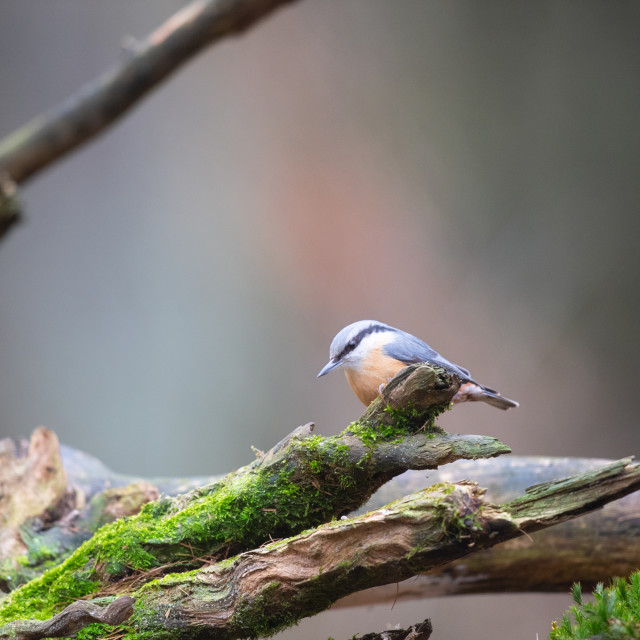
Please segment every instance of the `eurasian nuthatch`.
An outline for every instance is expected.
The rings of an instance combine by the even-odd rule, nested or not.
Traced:
[[[319,372],[318,377],[322,376],[339,367],[343,367],[349,384],[359,399],[366,405],[378,396],[385,384],[403,368],[414,363],[426,363],[438,366],[459,377],[463,383],[453,399],[454,403],[469,401],[482,401],[504,410],[518,406],[517,402],[502,396],[494,390],[480,384],[472,378],[469,371],[450,362],[424,342],[412,335],[403,331],[373,320],[363,320],[351,324],[342,329],[334,338],[330,347],[330,359],[326,366]]]

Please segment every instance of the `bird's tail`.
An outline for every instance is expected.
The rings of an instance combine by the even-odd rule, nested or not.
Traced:
[[[457,403],[475,401],[479,401],[487,403],[495,407],[505,410],[519,406],[519,403],[503,396],[494,390],[480,385],[473,382],[468,382],[461,385],[458,391],[451,401]]]

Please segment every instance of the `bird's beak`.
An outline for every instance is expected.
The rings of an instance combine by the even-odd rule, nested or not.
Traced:
[[[341,360],[330,360],[321,370],[318,374],[317,377],[323,376],[338,367],[342,364]]]

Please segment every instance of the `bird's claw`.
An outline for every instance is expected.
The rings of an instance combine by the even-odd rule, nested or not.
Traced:
[[[378,388],[378,393],[381,394],[386,386],[387,386],[388,382],[391,381],[392,378],[391,377],[387,377],[387,382],[385,383],[381,383],[379,387]]]

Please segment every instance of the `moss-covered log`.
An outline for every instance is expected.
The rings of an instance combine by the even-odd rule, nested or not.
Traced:
[[[402,583],[361,591],[338,602],[335,606],[360,606],[380,602],[458,594],[525,591],[565,592],[578,580],[588,589],[617,575],[628,575],[640,565],[640,492],[636,492],[585,516],[533,534],[533,543],[525,538],[518,538]],[[21,563],[0,565],[1,587],[6,591],[40,574],[45,568],[59,563],[95,531],[97,522],[135,513],[153,496],[153,485],[164,493],[175,494],[211,482],[209,477],[143,479],[115,473],[92,456],[62,444],[61,455],[67,478],[67,495],[74,491],[87,505],[69,514],[54,508],[54,515],[60,514],[60,519],[42,528],[42,518],[35,517],[10,532],[19,536],[16,554]],[[495,503],[511,500],[535,482],[544,482],[584,472],[612,461],[598,459],[530,456],[506,456],[490,460],[460,460],[429,473],[427,481],[433,483],[471,478],[487,489],[487,497]],[[0,441],[0,475],[4,487],[10,486],[4,497],[28,504],[22,491],[30,484],[23,471],[42,476],[49,467],[48,482],[57,483],[60,465],[55,435],[37,428],[30,444],[25,442],[17,447],[9,441]],[[359,511],[373,510],[425,486],[425,472],[409,471],[386,483]],[[5,521],[0,539],[14,543]],[[25,453],[17,459],[12,451],[17,448]],[[43,491],[40,496],[57,496],[56,492]],[[0,559],[4,553],[0,544]]]
[[[8,439],[0,440],[0,592],[7,592],[42,573],[48,568],[58,565],[75,549],[92,536],[98,528],[119,518],[138,513],[143,505],[158,498],[158,489],[142,479],[126,485],[102,490],[92,496],[77,484],[78,476],[69,478],[63,462],[57,437],[52,431],[39,427],[33,433],[29,442],[15,443]],[[101,484],[109,486],[108,476]]]
[[[608,582],[613,576],[628,576],[640,566],[640,492],[635,492],[586,515],[532,534],[530,539],[521,537],[431,571],[399,585],[391,585],[359,592],[340,601],[335,606],[356,606],[448,595],[500,592],[568,592],[574,582],[580,581],[586,589],[593,589],[598,582]],[[471,478],[487,489],[486,497],[497,504],[512,500],[534,482],[545,482],[596,469],[613,461],[600,459],[528,456],[508,456],[488,461],[458,461],[429,474],[429,482],[455,481]],[[361,510],[375,509],[425,486],[424,473],[409,471],[383,486]]]
[[[166,497],[146,505],[138,515],[117,521],[102,528],[63,563],[14,592],[0,609],[0,619],[7,620],[17,617],[48,618],[70,601],[113,588],[125,589],[124,581],[140,582],[170,571],[188,570],[262,544],[270,539],[286,537],[348,513],[362,504],[388,479],[408,469],[431,469],[460,458],[489,457],[510,451],[492,437],[449,435],[432,426],[434,417],[444,408],[457,389],[458,381],[425,365],[411,367],[401,383],[420,384],[424,394],[418,403],[409,395],[405,407],[398,401],[389,409],[381,399],[377,412],[368,411],[367,418],[351,425],[340,435],[326,438],[312,434],[312,425],[302,426],[266,454],[216,483],[174,498]]]
[[[534,487],[524,495],[503,505],[495,505],[484,498],[483,491],[474,483],[441,483],[390,504],[382,509],[353,518],[328,523],[308,532],[243,553],[236,557],[189,573],[174,574],[148,583],[129,595],[135,599],[132,615],[122,624],[129,638],[156,637],[226,639],[264,636],[325,609],[339,598],[360,589],[395,582],[514,537],[549,526],[593,509],[640,488],[640,467],[627,459],[569,479]],[[0,628],[0,635],[21,639],[37,640],[38,621],[20,621]]]

